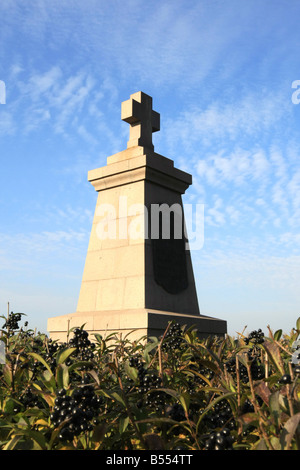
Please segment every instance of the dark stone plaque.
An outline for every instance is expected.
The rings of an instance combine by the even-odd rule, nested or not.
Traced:
[[[182,230],[182,237],[178,239],[174,237],[174,230],[170,230],[170,237],[167,239],[162,238],[161,231],[160,231],[158,239],[151,239],[152,244],[153,258],[154,276],[156,283],[162,287],[166,291],[171,294],[177,294],[179,293],[188,287],[188,281],[185,245],[186,241]]]

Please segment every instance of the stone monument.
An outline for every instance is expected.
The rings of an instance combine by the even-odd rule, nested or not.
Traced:
[[[201,337],[217,334],[224,335],[227,331],[226,321],[211,317],[200,315],[190,252],[185,227],[182,196],[192,182],[191,175],[174,167],[173,161],[153,151],[152,133],[160,130],[160,115],[152,109],[152,98],[141,91],[131,95],[129,100],[122,103],[120,118],[130,124],[130,134],[127,149],[108,157],[106,166],[88,172],[88,179],[98,193],[97,201],[76,312],[48,319],[48,331],[51,338],[65,342],[69,328],[83,326],[90,334],[99,333],[104,337],[113,332],[133,340],[145,336],[160,336],[165,330],[169,321],[173,320],[188,327],[194,326]]]

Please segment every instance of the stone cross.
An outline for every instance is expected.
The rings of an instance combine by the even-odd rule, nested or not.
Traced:
[[[149,96],[142,92],[137,92],[137,93],[130,95],[130,99],[122,103],[121,110],[121,119],[130,124],[130,136],[127,145],[127,149],[136,146],[141,146],[153,150],[154,148],[152,141],[152,133],[160,130],[160,114],[152,109],[152,97]]]

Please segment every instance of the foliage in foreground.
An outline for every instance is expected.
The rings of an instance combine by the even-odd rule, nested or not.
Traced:
[[[251,332],[248,336],[241,334],[236,337],[198,339],[194,331],[181,329],[178,324],[170,324],[161,338],[151,338],[146,342],[130,341],[130,336],[120,340],[114,335],[104,338],[97,334],[90,338],[83,326],[70,331],[68,343],[61,344],[52,341],[45,335],[18,327],[22,314],[11,313],[3,326],[0,344],[5,351],[5,362],[0,367],[0,450],[20,449],[51,450],[75,449],[94,450],[275,450],[300,450],[300,444],[300,388],[300,318],[289,336],[279,330],[274,333],[268,328],[268,337],[260,330]]]

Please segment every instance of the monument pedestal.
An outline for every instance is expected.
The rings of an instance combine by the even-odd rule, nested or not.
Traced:
[[[185,225],[182,196],[192,182],[191,175],[174,167],[173,161],[154,152],[152,141],[152,132],[159,130],[159,114],[152,110],[152,98],[139,91],[122,104],[122,119],[130,124],[130,137],[126,150],[108,157],[106,166],[89,172],[88,179],[98,192],[98,196],[76,313],[50,318],[48,322],[48,330],[51,338],[66,341],[68,329],[84,325],[89,334],[99,333],[105,336],[113,332],[124,335],[132,331],[130,338],[137,339],[145,335],[154,336],[162,334],[170,321],[174,319],[182,325],[195,326],[200,336],[226,334],[226,321],[200,315],[191,259]]]
[[[179,323],[187,328],[197,329],[199,338],[204,338],[213,335],[218,335],[223,336],[226,331],[226,322],[218,319],[206,316],[192,315],[169,312],[158,311],[147,309],[133,309],[129,310],[109,311],[78,312],[57,317],[50,318],[48,322],[48,328],[51,332],[51,337],[53,340],[66,341],[68,329],[84,325],[84,329],[88,331],[91,335],[96,334],[100,334],[105,338],[113,332],[124,339],[126,337],[131,341],[137,341],[146,336],[148,337],[152,336],[159,337],[163,334],[170,321],[174,321]]]

